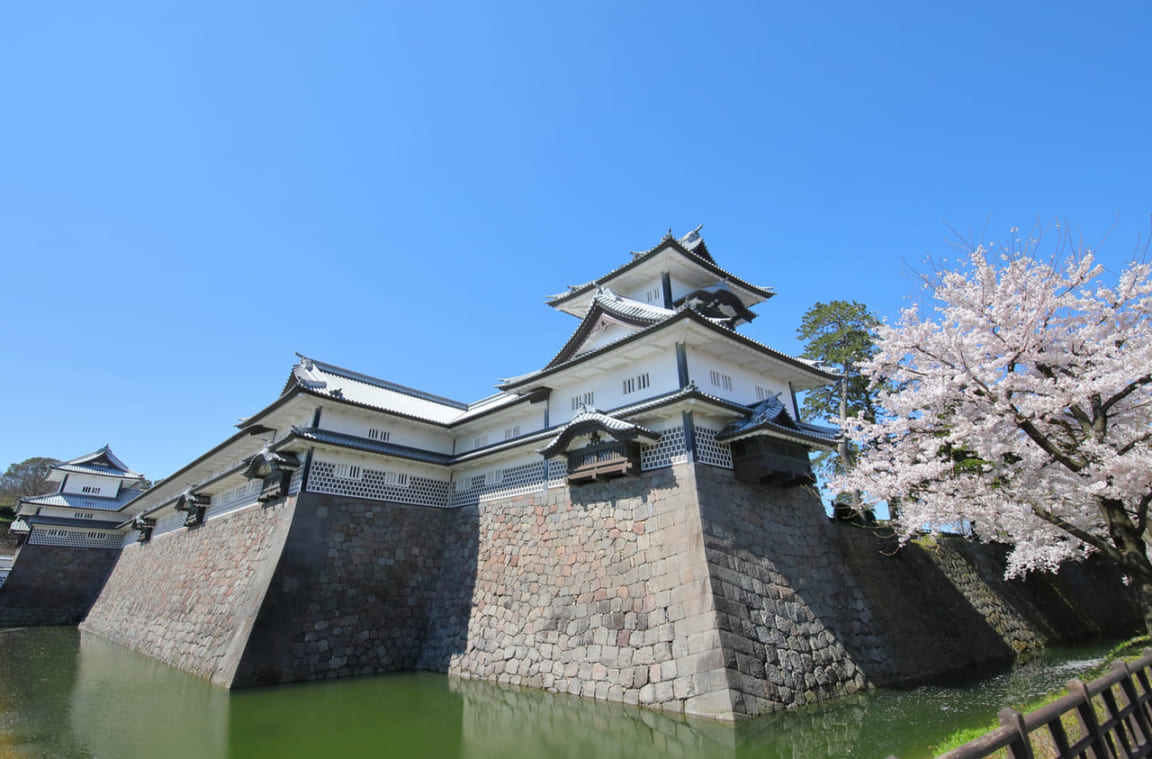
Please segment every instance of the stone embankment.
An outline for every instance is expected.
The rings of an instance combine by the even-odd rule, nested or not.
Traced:
[[[252,685],[419,669],[729,720],[849,694],[875,685],[904,685],[1006,667],[1019,651],[1054,641],[1135,630],[1141,619],[1107,566],[1074,565],[1055,577],[1004,582],[1002,549],[955,540],[901,548],[875,531],[827,521],[815,491],[739,483],[729,470],[689,463],[604,483],[542,491],[448,510],[304,492],[276,505],[255,506],[126,548],[82,628],[228,686]]]

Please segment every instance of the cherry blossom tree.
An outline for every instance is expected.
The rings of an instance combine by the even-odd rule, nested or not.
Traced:
[[[900,526],[906,538],[922,530],[969,525],[979,538],[1012,544],[1008,572],[1011,577],[1033,570],[1054,570],[1062,561],[1097,552],[1120,567],[1143,609],[1146,624],[1152,632],[1152,564],[1149,560],[1149,513],[1152,502],[1152,266],[1137,260],[1118,275],[1108,275],[1086,248],[1068,245],[1064,236],[1060,251],[1048,260],[1040,260],[1035,238],[994,247],[977,246],[954,268],[939,267],[923,278],[934,302],[931,313],[914,306],[903,311],[897,324],[878,328],[878,353],[860,367],[881,389],[878,402],[889,414],[873,423],[859,417],[850,421],[848,433],[862,451],[857,467],[829,483],[834,490],[862,492],[868,502],[901,498]]]

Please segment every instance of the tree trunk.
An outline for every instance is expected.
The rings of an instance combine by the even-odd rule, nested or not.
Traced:
[[[1101,499],[1099,503],[1113,546],[1119,554],[1119,567],[1126,573],[1131,590],[1141,609],[1147,632],[1152,636],[1152,563],[1149,559],[1144,541],[1125,511],[1123,502],[1113,499]]]

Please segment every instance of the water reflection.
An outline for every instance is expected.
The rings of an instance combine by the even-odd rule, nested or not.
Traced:
[[[384,756],[475,759],[673,757],[719,759],[853,757],[882,758],[894,753],[906,759],[931,755],[927,747],[954,729],[986,723],[1003,704],[1054,689],[1105,649],[1076,652],[1080,660],[1067,663],[1071,652],[1061,651],[995,680],[970,689],[921,688],[915,691],[875,693],[732,725],[431,674],[407,674],[231,693],[75,629],[43,628],[0,632],[0,758],[124,759],[227,759]]]

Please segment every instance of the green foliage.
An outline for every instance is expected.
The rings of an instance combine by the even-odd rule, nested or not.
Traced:
[[[875,332],[880,322],[863,303],[835,300],[827,303],[818,302],[807,310],[797,331],[798,338],[806,342],[801,357],[823,362],[826,366],[843,374],[847,385],[846,415],[851,418],[859,417],[875,422],[878,411],[876,401],[877,391],[860,372],[858,364],[876,355]],[[815,422],[839,418],[841,397],[838,384],[809,390],[804,400],[802,412],[807,420]],[[813,456],[813,466],[826,472],[839,471],[842,464],[835,453],[823,452]]]
[[[1150,635],[1145,634],[1124,641],[1110,650],[1098,664],[1077,675],[1082,681],[1089,682],[1101,677],[1109,671],[1113,662],[1122,659],[1130,660],[1140,657],[1142,648],[1149,646]],[[993,720],[982,727],[967,728],[955,731],[932,749],[937,757],[999,728],[1000,724],[998,720]],[[1012,708],[1025,714],[1035,711],[1069,694],[1065,688],[1057,691],[1033,698],[1021,704],[1012,704]]]
[[[11,465],[0,478],[0,507],[16,508],[21,498],[44,493],[51,489],[47,483],[47,476],[52,466],[60,462],[56,459],[41,457],[34,457]]]

